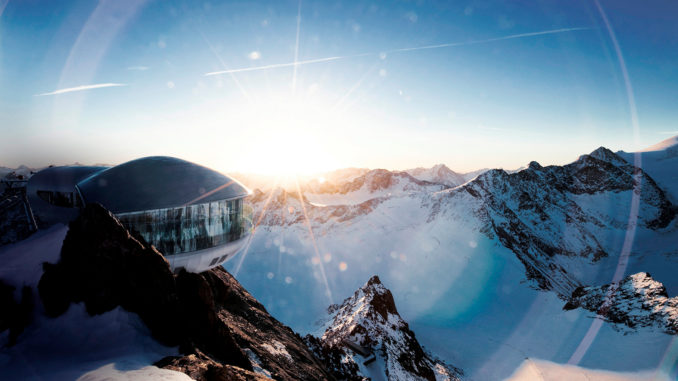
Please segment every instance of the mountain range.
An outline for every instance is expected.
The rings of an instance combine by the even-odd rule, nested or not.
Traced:
[[[130,236],[107,212],[89,206],[72,227],[56,226],[0,248],[3,314],[0,326],[3,343],[13,345],[0,351],[0,370],[17,377],[53,375],[57,378],[154,377],[207,379],[426,379],[447,380],[529,379],[536,374],[581,375],[613,379],[675,379],[678,365],[675,348],[678,284],[675,272],[678,267],[678,179],[678,142],[675,137],[635,154],[601,147],[563,166],[543,166],[535,161],[514,172],[494,168],[461,175],[442,165],[403,171],[348,169],[304,180],[296,188],[263,183],[248,199],[254,210],[254,231],[245,249],[223,268],[200,274],[173,274],[163,267],[162,256],[139,237]],[[140,259],[149,273],[133,270]],[[111,250],[126,259],[111,261]],[[9,364],[17,357],[25,359],[21,366]],[[146,292],[134,294],[140,284]]]
[[[374,273],[389,285],[401,313],[421,342],[442,358],[463,369],[468,379],[500,379],[509,376],[528,358],[586,367],[638,372],[659,367],[665,352],[670,350],[672,336],[666,335],[661,327],[635,325],[633,336],[620,334],[617,324],[606,320],[596,332],[596,340],[580,358],[572,358],[595,319],[578,309],[563,310],[575,291],[583,287],[597,287],[619,281],[614,274],[648,272],[672,295],[678,294],[675,272],[678,261],[674,170],[676,162],[671,152],[676,145],[665,144],[661,151],[640,152],[645,165],[634,167],[634,155],[601,147],[564,166],[542,166],[534,161],[519,171],[487,170],[468,180],[434,175],[451,173],[441,166],[404,172],[376,170],[325,187],[323,192],[277,188],[264,192],[255,190],[251,201],[255,208],[256,232],[247,251],[226,266],[277,317],[301,332],[316,332],[326,305],[349,293]],[[608,348],[625,344],[619,348],[634,347],[635,357]]]

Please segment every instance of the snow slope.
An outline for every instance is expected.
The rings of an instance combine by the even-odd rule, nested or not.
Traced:
[[[616,153],[631,164],[635,163],[636,154],[640,160],[640,167],[649,174],[659,184],[661,188],[668,192],[669,196],[674,203],[678,203],[678,135],[677,135],[640,151],[636,153],[629,153],[622,151]]]
[[[648,147],[638,152],[644,152],[665,151],[669,151],[674,150],[678,145],[678,135],[671,137],[666,139],[654,145]]]

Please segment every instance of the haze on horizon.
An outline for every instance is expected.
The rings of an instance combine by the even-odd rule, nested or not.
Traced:
[[[504,2],[400,2],[306,1],[206,2],[101,1],[27,2],[0,0],[0,166],[84,163],[118,163],[148,155],[173,155],[227,172],[280,173],[297,172],[307,174],[347,167],[402,169],[444,163],[459,173],[486,167],[518,168],[535,159],[543,164],[563,164],[602,145],[614,150],[638,150],[678,133],[676,101],[678,97],[678,27],[674,19],[678,6],[668,0],[642,4],[631,1],[542,1],[532,8]]]

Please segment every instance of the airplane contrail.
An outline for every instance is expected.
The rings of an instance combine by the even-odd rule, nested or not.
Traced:
[[[297,20],[296,37],[294,57],[294,70],[293,75],[292,84],[293,94],[296,90],[296,86],[297,70],[298,65],[299,43],[301,19],[301,7],[303,1],[299,0],[298,9]]]
[[[60,94],[93,89],[112,87],[116,87],[127,86],[127,84],[115,83],[104,83],[100,84],[86,85],[69,88],[60,89],[50,92],[43,93],[39,94],[35,94],[34,96],[43,96],[56,95]]]
[[[252,71],[257,71],[262,70],[279,68],[286,67],[292,67],[296,65],[302,65],[316,63],[325,62],[347,58],[355,56],[336,56],[334,57],[329,57],[316,59],[304,60],[295,62],[275,64],[253,67],[233,69],[211,72],[205,74],[205,76],[210,76],[243,72]],[[370,55],[373,53],[360,54],[363,55]]]
[[[516,39],[544,35],[563,33],[594,29],[590,27],[573,27],[571,28],[564,28],[535,32],[523,33],[487,39],[448,43],[395,49],[377,52],[361,53],[359,54],[329,57],[292,62],[252,67],[225,70],[206,73],[205,76],[209,76],[272,69],[319,63],[351,58],[375,55],[380,55],[404,52],[462,46],[487,43],[504,40]]]
[[[563,28],[551,30],[535,32],[516,34],[501,37],[479,40],[474,40],[462,42],[449,43],[433,45],[415,47],[396,49],[385,52],[386,53],[404,52],[420,50],[432,49],[461,46],[479,44],[505,40],[545,35],[554,34],[593,29],[589,27],[576,27],[574,28]]]

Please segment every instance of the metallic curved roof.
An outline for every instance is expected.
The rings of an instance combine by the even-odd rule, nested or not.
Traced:
[[[109,168],[102,166],[59,166],[46,168],[31,176],[27,185],[27,192],[31,195],[34,191],[41,190],[45,190],[63,192],[74,192],[75,187],[78,182],[96,173]]]
[[[136,159],[105,170],[83,180],[77,184],[80,193],[86,203],[98,202],[114,213],[119,213],[176,207],[213,201],[245,197],[249,192],[242,184],[220,173],[194,163],[171,157],[156,156]]]

